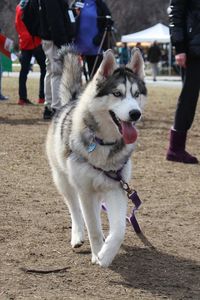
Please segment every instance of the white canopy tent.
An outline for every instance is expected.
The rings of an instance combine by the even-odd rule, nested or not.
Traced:
[[[168,60],[169,62],[169,76],[171,73],[171,54],[172,56],[171,49],[171,45],[170,38],[169,27],[164,25],[160,23],[157,24],[147,29],[134,33],[126,35],[123,35],[121,38],[121,42],[129,43],[146,42],[151,43],[155,41],[156,41],[159,43],[165,44],[169,44]]]
[[[169,27],[166,26],[160,23],[157,24],[147,29],[134,33],[126,35],[123,35],[121,39],[121,42],[127,42],[125,43],[134,42],[150,42],[156,41],[159,43],[170,43],[170,40]]]

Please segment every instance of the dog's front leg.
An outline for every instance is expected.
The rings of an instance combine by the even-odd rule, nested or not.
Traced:
[[[101,202],[98,196],[93,192],[90,193],[86,192],[80,192],[79,190],[80,200],[80,204],[82,209],[82,213],[85,221],[85,224],[87,228],[92,254],[92,263],[98,263],[97,253],[98,255],[98,253],[102,247],[104,238],[101,225],[101,220],[100,216],[101,208]]]
[[[122,189],[117,189],[114,191],[110,192],[105,195],[106,203],[107,210],[110,228],[108,237],[107,237],[103,246],[101,250],[98,254],[98,262],[101,266],[105,267],[109,266],[117,253],[119,249],[124,238],[125,232],[126,223],[127,201],[127,197]]]
[[[79,247],[83,244],[84,240],[84,222],[81,211],[80,206],[79,199],[77,193],[72,185],[69,183],[68,178],[65,173],[55,168],[53,170],[53,175],[54,181],[59,191],[64,198],[65,202],[67,205],[70,212],[72,223],[71,240],[71,244],[73,248],[75,248]]]

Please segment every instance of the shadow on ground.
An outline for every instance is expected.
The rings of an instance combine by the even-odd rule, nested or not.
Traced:
[[[120,282],[116,282],[110,281],[110,284],[115,285],[122,285],[128,288],[131,288],[145,290],[151,292],[153,296],[159,295],[167,297],[171,299],[200,299],[200,266],[195,261],[189,260],[160,252],[155,249],[143,248],[144,249],[127,246],[122,247],[125,251],[123,254],[119,255],[117,261],[116,260],[111,268],[114,271],[120,274],[124,281]],[[122,260],[127,267],[125,268],[121,268],[121,262]]]

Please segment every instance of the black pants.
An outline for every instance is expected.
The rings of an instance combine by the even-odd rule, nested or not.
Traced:
[[[19,98],[22,99],[27,99],[27,90],[26,86],[27,76],[30,70],[30,64],[32,56],[34,56],[40,68],[40,74],[39,93],[39,98],[43,98],[45,97],[44,92],[44,80],[46,72],[46,67],[45,60],[46,58],[43,50],[41,44],[40,46],[32,50],[22,50],[21,53],[20,64],[21,62],[21,68],[19,76]]]
[[[187,67],[185,71],[182,90],[178,100],[174,123],[174,129],[178,130],[179,131],[187,131],[191,126],[193,122],[195,114],[200,88],[200,58],[196,59],[188,59],[187,63]]]
[[[84,57],[85,61],[87,62],[89,77],[93,76],[96,72],[100,65],[102,61],[103,57],[102,55],[87,55],[85,56]],[[94,67],[94,71],[93,69]]]

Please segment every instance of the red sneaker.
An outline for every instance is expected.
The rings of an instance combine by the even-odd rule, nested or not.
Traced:
[[[25,105],[26,104],[24,99],[19,99],[17,104],[20,105]]]
[[[38,104],[44,104],[45,100],[44,98],[39,98],[37,101]]]
[[[33,103],[28,99],[19,99],[18,101],[18,105],[34,105],[34,103]]]

